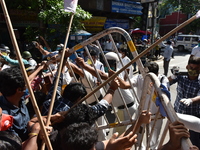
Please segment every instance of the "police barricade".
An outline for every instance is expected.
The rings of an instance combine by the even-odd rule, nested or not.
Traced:
[[[153,98],[155,102],[155,97],[160,97],[160,104],[164,109],[167,115],[167,119],[171,122],[178,120],[178,118],[166,94],[161,91],[160,82],[157,76],[151,73],[147,74],[148,70],[143,65],[140,59],[146,52],[138,55],[137,51],[129,35],[126,31],[122,29],[117,27],[113,27],[103,31],[95,35],[73,47],[68,51],[71,53],[75,53],[76,57],[79,55],[75,52],[81,48],[84,48],[87,54],[90,61],[90,65],[93,66],[93,75],[96,77],[91,80],[86,74],[89,73],[83,69],[85,79],[84,84],[86,86],[88,93],[79,103],[84,101],[86,104],[92,105],[98,103],[105,94],[108,88],[109,82],[117,76],[120,76],[121,73],[127,77],[127,81],[130,83],[131,87],[130,89],[122,89],[120,88],[115,92],[111,106],[114,117],[113,121],[108,121],[107,115],[104,115],[101,121],[97,121],[95,125],[98,130],[102,131],[105,129],[113,128],[117,130],[118,127],[125,127],[132,124],[136,121],[138,117],[144,109],[148,110],[152,108],[151,107]],[[154,133],[154,129],[156,125],[158,120],[162,120],[163,118],[159,111],[160,109],[157,108],[157,112],[152,115],[152,122],[147,127],[143,126],[138,139],[135,149],[138,149],[145,146],[147,150],[151,145],[152,137]],[[113,69],[111,65],[114,65],[108,60],[114,60],[116,72],[105,80],[101,80],[101,74],[95,66],[95,64],[90,53],[91,45],[96,47],[97,45],[99,51],[99,55],[102,59],[106,68]],[[135,89],[138,87],[133,87],[127,71],[127,67],[132,66],[133,62],[136,62],[140,73],[144,80],[142,93],[141,98],[137,95]],[[134,59],[130,62],[126,64],[123,63],[116,44],[113,38],[112,34],[116,34],[116,33],[121,35],[125,39],[129,49]],[[109,37],[109,39],[112,43],[113,47],[112,51],[105,54],[99,41],[104,37]],[[167,128],[162,132],[164,133],[159,132],[156,138],[156,145],[162,145],[163,139],[158,135],[165,135]],[[183,149],[188,148],[191,143],[189,139],[183,139],[182,145]],[[147,129],[146,135],[146,139],[144,138],[145,128]],[[83,83],[80,78],[75,80]],[[73,68],[69,67],[70,71],[73,72]],[[100,84],[96,85],[97,80]],[[117,68],[120,64],[121,68]],[[105,136],[105,132],[101,134]],[[123,128],[122,132],[126,130]],[[75,73],[73,73],[75,78]],[[162,123],[159,125],[162,126]],[[73,107],[77,105],[75,104]],[[160,144],[158,144],[160,140]]]

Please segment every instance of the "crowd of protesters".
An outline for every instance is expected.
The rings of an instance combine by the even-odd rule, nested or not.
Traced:
[[[102,125],[105,120],[101,118],[110,108],[111,102],[119,111],[123,111],[125,121],[129,119],[128,114],[125,108],[127,107],[133,119],[138,112],[138,103],[135,96],[130,89],[130,85],[125,85],[129,77],[132,83],[137,89],[137,96],[141,98],[142,83],[143,81],[142,76],[133,76],[133,66],[128,67],[125,71],[121,73],[109,83],[106,92],[102,88],[94,94],[96,94],[98,101],[92,96],[86,99],[86,103],[80,103],[80,100],[86,96],[91,91],[91,87],[96,87],[113,74],[131,61],[127,56],[128,51],[126,43],[124,46],[118,46],[119,53],[115,52],[109,41],[105,45],[106,52],[105,57],[108,61],[109,67],[100,59],[100,54],[96,45],[89,46],[90,58],[86,55],[83,57],[77,57],[75,62],[70,62],[69,59],[70,54],[63,44],[57,45],[57,50],[52,50],[48,45],[44,38],[40,37],[44,44],[34,41],[35,46],[41,53],[43,58],[41,62],[37,62],[32,58],[32,54],[28,51],[22,52],[22,61],[26,69],[29,84],[30,84],[37,102],[38,108],[41,113],[43,122],[46,123],[54,91],[56,80],[58,77],[58,86],[56,90],[56,94],[52,112],[50,118],[50,124],[44,127],[48,135],[53,149],[80,150],[78,149],[89,150],[95,149],[100,150],[104,149],[109,150],[116,150],[131,149],[133,145],[137,145],[137,134],[142,124],[150,124],[152,112],[144,110],[140,113],[131,126],[128,126],[124,132],[120,134],[114,132],[110,139],[106,138],[106,133],[97,131],[95,127],[95,121],[99,121]],[[0,126],[0,149],[13,150],[36,150],[41,148],[44,138],[44,134],[41,129],[41,125],[34,111],[34,106],[32,105],[30,95],[21,70],[19,62],[16,57],[11,57],[9,50],[6,53],[0,52],[1,61],[0,82],[0,113],[1,117]],[[158,148],[157,141],[157,136],[151,143],[152,149],[158,149],[162,150],[169,149],[176,150],[181,147],[181,139],[184,137],[189,138],[190,134],[185,126],[180,122],[174,122],[169,125],[170,139],[164,146]],[[155,73],[163,82],[167,89],[169,89],[168,79],[164,76],[158,74],[158,65],[155,63],[146,63],[145,67],[149,68],[149,72]],[[66,63],[62,68],[60,76],[57,76],[57,71],[60,63],[61,55],[64,50],[64,62]],[[117,89],[120,89],[121,93],[124,97],[125,106],[121,99]],[[195,62],[194,56],[188,66],[191,71],[191,64]],[[172,76],[170,81],[175,79],[178,77]],[[122,65],[120,63],[119,56],[122,60]],[[195,146],[190,149],[198,149]],[[183,105],[187,102],[182,100]],[[162,122],[157,126],[161,126]],[[156,133],[158,137],[159,132]],[[99,77],[96,72],[101,76]]]

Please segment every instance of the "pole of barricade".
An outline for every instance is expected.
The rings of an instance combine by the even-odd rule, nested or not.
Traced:
[[[52,150],[52,147],[46,131],[44,127],[44,125],[39,109],[37,105],[37,102],[36,102],[34,94],[30,85],[29,81],[24,65],[22,61],[22,59],[19,49],[14,32],[13,33],[13,28],[11,22],[7,9],[6,5],[4,1],[5,0],[1,0],[1,5],[3,10],[7,25],[8,29],[12,42],[14,49],[16,52],[17,58],[19,62],[20,67],[25,80],[27,86],[29,91],[33,107],[36,114],[38,118],[39,124],[40,122],[41,129],[44,134],[44,138],[45,142],[46,143],[49,150]]]
[[[158,94],[158,95],[160,98],[162,104],[164,108],[168,118],[172,123],[179,120],[179,119],[176,113],[175,112],[173,107],[166,94],[161,91],[160,86],[160,82],[157,77],[154,73],[148,73],[146,77],[146,78],[150,78],[154,84],[155,89]],[[186,150],[190,149],[190,148],[192,145],[191,140],[190,142],[189,138],[182,138],[181,141],[182,150]],[[144,81],[145,83],[145,80]]]

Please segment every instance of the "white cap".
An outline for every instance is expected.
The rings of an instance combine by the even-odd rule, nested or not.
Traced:
[[[109,52],[105,54],[105,58],[108,60],[114,60],[119,61],[118,55],[116,53],[112,52]]]

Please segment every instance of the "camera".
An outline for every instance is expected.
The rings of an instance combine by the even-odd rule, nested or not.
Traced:
[[[176,66],[173,66],[171,70],[172,74],[177,75],[178,75],[180,67]]]
[[[189,73],[185,72],[181,72],[179,71],[180,67],[176,66],[173,66],[171,70],[172,74],[175,75],[187,75]]]
[[[32,41],[33,45],[36,46],[37,42],[36,41]]]

